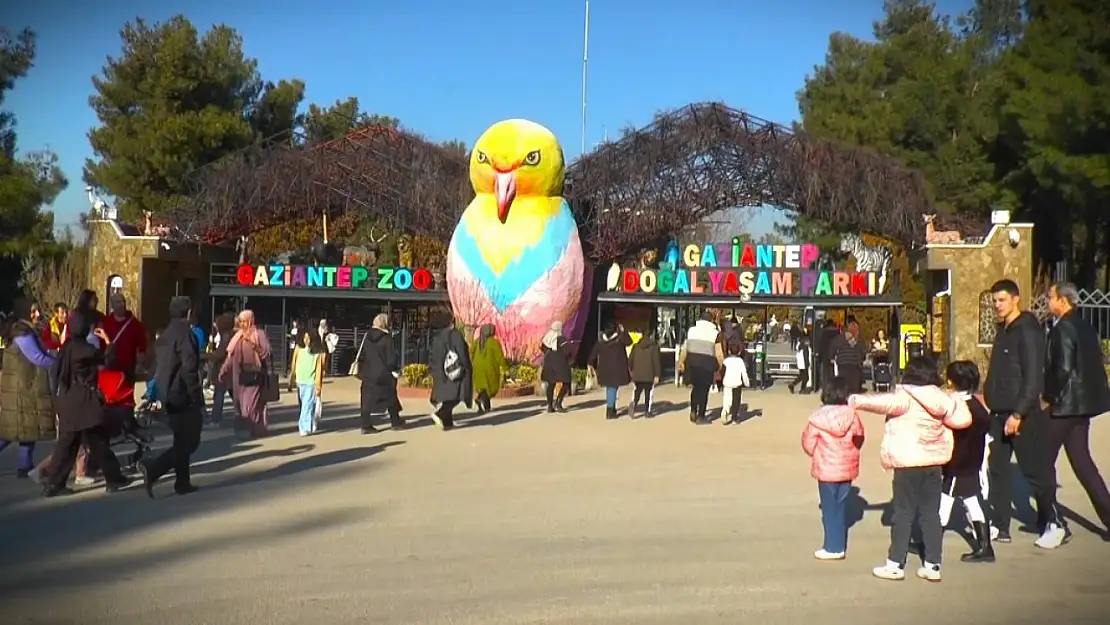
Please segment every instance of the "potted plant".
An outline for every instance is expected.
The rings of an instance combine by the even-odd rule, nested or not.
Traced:
[[[535,366],[525,363],[514,363],[505,369],[503,386],[498,394],[498,398],[511,398],[532,395],[536,393],[536,385],[539,375],[539,370]]]
[[[581,394],[586,390],[587,378],[587,368],[576,368],[572,368],[572,393],[577,394]]]

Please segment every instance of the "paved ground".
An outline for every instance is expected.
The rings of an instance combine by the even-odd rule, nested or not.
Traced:
[[[884,561],[887,536],[881,517],[890,482],[877,463],[880,420],[871,418],[848,561],[821,564],[810,557],[821,536],[815,488],[797,441],[812,400],[773,389],[749,396],[753,418],[736,427],[689,425],[680,391],[670,388],[659,393],[680,406],[652,422],[603,421],[597,393],[570,402],[583,409],[563,415],[542,415],[534,401],[520,401],[447,434],[422,425],[408,432],[361,436],[353,427],[354,386],[339,381],[328,385],[329,432],[306,440],[288,433],[260,442],[233,444],[225,431],[208,433],[195,470],[201,493],[176,498],[166,483],[153,503],[137,489],[110,496],[97,491],[51,500],[38,499],[31,484],[11,478],[15,454],[0,456],[0,623],[154,625],[344,623],[496,624],[565,623],[569,624],[850,623],[854,624],[1017,623],[1107,623],[1110,546],[1077,525],[1073,543],[1055,552],[1037,552],[1027,534],[999,548],[999,564],[962,566],[956,557],[966,548],[957,533],[947,534],[945,580],[940,585],[872,580],[869,568]],[[1061,500],[1079,515],[1093,518],[1089,503],[1063,461]],[[1110,468],[1110,425],[1101,421],[1094,430],[1096,454]],[[287,407],[277,417],[289,433],[292,416]],[[422,407],[410,399],[405,412],[414,418]]]

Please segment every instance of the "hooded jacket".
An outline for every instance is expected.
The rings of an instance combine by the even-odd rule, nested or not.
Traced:
[[[820,407],[812,413],[802,435],[801,443],[803,451],[811,458],[811,475],[817,480],[823,482],[849,482],[855,480],[859,474],[861,450],[865,434],[863,424],[855,410],[848,406],[840,405],[828,405]]]
[[[636,383],[650,383],[662,378],[661,351],[658,344],[652,336],[643,336],[632,348],[629,355],[629,367],[632,381]]]
[[[594,348],[589,361],[596,368],[598,384],[603,387],[618,387],[626,385],[631,381],[629,370],[628,352],[626,348],[631,344],[631,338],[627,333],[618,331],[610,334],[603,333]]]
[[[885,469],[943,466],[952,458],[954,444],[953,429],[963,429],[972,425],[972,418],[966,402],[935,386],[898,385],[893,392],[870,395],[852,395],[849,403],[853,408],[887,416],[880,450],[881,462]]]

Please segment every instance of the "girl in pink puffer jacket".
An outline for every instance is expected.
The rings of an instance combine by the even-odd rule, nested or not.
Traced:
[[[848,405],[849,393],[847,381],[839,377],[831,380],[822,391],[822,406],[812,414],[802,434],[802,448],[811,458],[811,474],[818,482],[824,532],[824,546],[813,554],[819,560],[841,560],[845,558],[847,541],[846,503],[853,481],[859,476],[860,452],[864,439],[863,425],[855,411]]]
[[[910,360],[902,377],[902,382],[893,392],[873,395],[853,395],[848,404],[856,409],[886,415],[886,424],[880,454],[884,468],[893,469],[892,520],[891,544],[886,564],[873,570],[875,576],[883,579],[904,580],[904,571],[914,518],[918,518],[924,544],[924,566],[918,569],[917,576],[928,581],[940,582],[942,528],[939,515],[942,486],[942,467],[951,459],[954,443],[952,430],[970,427],[972,420],[967,405],[941,388],[942,381],[932,358],[918,357]]]

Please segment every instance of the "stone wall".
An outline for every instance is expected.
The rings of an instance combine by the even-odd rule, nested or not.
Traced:
[[[150,237],[122,236],[113,223],[108,221],[89,221],[89,255],[88,288],[98,294],[102,310],[107,304],[109,278],[118,275],[123,279],[123,292],[133,310],[142,311],[142,288],[141,277],[144,257],[158,257],[158,238]]]
[[[983,296],[994,282],[1007,277],[1016,282],[1026,304],[1031,301],[1034,275],[1031,224],[1007,224],[993,227],[982,244],[927,245],[927,269],[932,270],[950,270],[951,294],[948,303],[947,361],[965,359],[977,362],[984,372],[989,358],[990,345],[993,340],[994,314],[988,297]],[[1011,244],[1010,230],[1017,232],[1018,240],[1016,245]],[[931,299],[935,292],[927,294]]]

